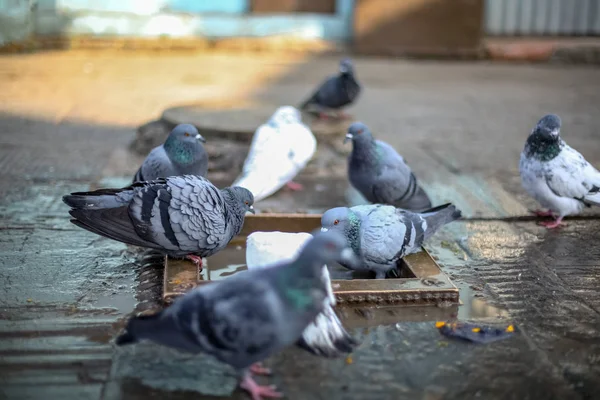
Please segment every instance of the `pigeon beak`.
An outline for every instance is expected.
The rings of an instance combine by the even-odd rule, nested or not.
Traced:
[[[204,143],[206,142],[206,139],[199,134],[197,134],[195,138],[201,142]]]
[[[321,230],[321,232],[327,232],[328,230],[328,228],[322,227]]]
[[[255,214],[255,211],[253,206],[250,206],[248,210],[248,212],[251,212],[249,213]]]
[[[358,258],[354,253],[354,251],[350,248],[346,248],[341,251],[340,255],[340,259],[341,263],[357,268],[360,267],[360,263]]]
[[[344,140],[344,144],[345,144],[349,141],[353,139],[353,135],[349,133],[347,133]]]

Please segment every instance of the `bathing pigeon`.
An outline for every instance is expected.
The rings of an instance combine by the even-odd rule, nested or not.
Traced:
[[[401,156],[387,143],[374,139],[370,130],[365,124],[358,122],[350,126],[344,142],[351,140],[353,144],[353,148],[348,160],[348,174],[351,184],[370,202],[390,205],[413,211],[421,211],[432,207],[431,202],[424,190],[420,187],[414,174]]]
[[[350,59],[346,58],[340,61],[339,68],[339,75],[330,77],[322,83],[320,87],[300,106],[301,109],[309,111],[313,109],[318,112],[320,118],[326,118],[325,110],[337,110],[354,102],[360,93],[361,88],[355,77],[352,63]],[[338,116],[346,116],[338,111]]]
[[[327,265],[322,266],[322,283],[326,288],[328,296],[324,300],[324,309],[317,317],[304,331],[298,345],[313,354],[328,357],[335,357],[345,353],[350,353],[357,343],[345,330],[333,309],[336,303],[332,288]],[[247,238],[246,251],[246,261],[248,269],[253,270],[296,258],[303,247],[313,236],[308,233],[260,232],[251,233]]]
[[[281,262],[273,266],[240,272],[226,279],[195,288],[176,300],[173,305],[155,315],[134,317],[129,320],[125,332],[116,339],[116,345],[132,344],[145,339],[186,352],[195,353],[204,352],[235,368],[241,375],[241,388],[249,392],[254,400],[264,397],[281,397],[274,386],[259,386],[254,380],[252,374],[270,373],[258,363],[273,354],[298,341],[305,329],[323,309],[327,291],[322,280],[322,266],[334,260],[345,259],[352,262],[352,251],[345,246],[345,240],[340,234],[332,232],[318,235],[304,246],[298,257],[290,262]]]
[[[301,190],[303,186],[291,180],[303,169],[315,153],[317,143],[315,137],[307,126],[302,123],[300,112],[295,108],[288,105],[278,108],[267,123],[262,125],[256,130],[251,144],[249,153],[245,161],[242,173],[232,185],[244,187],[253,193],[255,201],[257,202],[271,195],[285,185],[294,190]]]
[[[95,191],[73,193],[63,197],[63,201],[71,207],[70,214],[73,218],[71,222],[80,227],[99,235],[132,245],[156,249],[170,256],[188,258],[201,267],[203,257],[207,257],[220,251],[241,231],[246,212],[253,212],[253,196],[248,190],[238,187],[230,187],[219,190],[206,178],[190,175],[183,175],[136,183],[121,189],[100,189]]]
[[[203,145],[205,141],[194,126],[187,124],[180,124],[173,129],[168,136],[164,144],[156,147],[150,152],[135,175],[133,181],[147,181],[170,176],[195,175],[206,177],[208,168],[208,157]]]
[[[398,260],[406,255],[420,251],[423,243],[444,225],[461,218],[461,213],[455,206],[448,203],[420,213],[415,213],[388,205],[361,205],[350,208],[344,207],[339,207],[328,210],[322,216],[321,222],[323,231],[329,231],[333,230],[341,232],[345,235],[348,244],[361,261],[361,268],[344,265],[346,268],[354,270],[363,269],[374,271],[377,278],[384,278],[386,273],[395,268]]]
[[[548,228],[554,228],[560,225],[562,219],[566,216],[580,213],[585,206],[600,205],[600,172],[595,168],[578,152],[567,144],[560,136],[561,120],[557,115],[546,115],[537,124],[527,139],[524,149],[521,154],[519,167],[522,184],[525,190],[548,211],[536,211],[537,216],[552,216],[554,221],[541,223]]]

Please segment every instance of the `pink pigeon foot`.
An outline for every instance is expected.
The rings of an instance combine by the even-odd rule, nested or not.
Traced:
[[[533,212],[536,216],[541,217],[552,217],[553,215],[552,211],[534,210]]]
[[[195,255],[190,254],[185,256],[185,258],[190,260],[191,261],[196,265],[200,273],[203,269],[202,264],[203,264],[202,259],[203,258]]]
[[[264,367],[261,362],[253,364],[250,368],[250,372],[256,375],[259,375],[268,376],[272,374],[271,369]]]
[[[275,385],[265,386],[261,386],[256,383],[249,373],[243,379],[239,387],[248,392],[253,400],[261,400],[264,398],[282,398],[283,394],[277,391]]]
[[[540,225],[542,225],[549,229],[553,229],[558,227],[561,223],[563,218],[561,217],[560,217],[553,221],[546,221],[540,222]]]
[[[303,190],[303,185],[299,183],[293,181],[289,181],[286,185],[288,189],[292,190],[293,191],[299,191]]]
[[[329,115],[328,114],[323,112],[319,112],[318,115],[318,119],[321,120],[325,120],[329,119]]]

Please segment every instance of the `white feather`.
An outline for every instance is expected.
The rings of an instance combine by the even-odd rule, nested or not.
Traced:
[[[347,347],[353,344],[353,340],[345,330],[334,312],[333,307],[336,303],[327,266],[323,265],[322,280],[327,289],[328,295],[324,301],[324,310],[303,332],[302,339],[308,350],[316,354],[328,356],[336,356],[340,354],[339,346],[340,342]],[[248,269],[266,268],[276,263],[295,259],[303,247],[313,236],[308,233],[287,233],[286,232],[254,232],[247,237],[246,250],[246,261]]]
[[[268,122],[260,126],[255,132],[248,155],[245,161],[242,173],[232,185],[244,187],[253,193],[255,203],[273,194],[286,184],[295,178],[298,173],[302,170],[314,155],[317,143],[315,138],[310,130],[301,120],[301,114],[296,108],[289,106],[284,106],[277,109]]]
[[[590,164],[584,158],[581,154],[563,142],[563,146],[559,154],[554,158],[548,161],[541,161],[537,159],[527,157],[526,153],[522,151],[519,168],[524,189],[544,207],[549,209],[562,217],[580,213],[584,207],[582,199],[589,203],[600,205],[600,192],[590,192],[595,187],[600,187],[600,173]]]

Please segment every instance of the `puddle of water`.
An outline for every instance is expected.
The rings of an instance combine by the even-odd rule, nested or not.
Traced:
[[[480,292],[472,289],[470,285],[460,282],[454,282],[460,291],[460,299],[462,303],[458,311],[458,319],[462,320],[485,319],[506,319],[511,317],[508,311],[490,304],[482,297],[475,297]]]
[[[241,271],[247,270],[245,259],[246,250],[244,245],[230,245],[218,253],[208,258],[206,267],[200,274],[200,280],[207,281],[217,281],[223,279]],[[335,263],[329,267],[331,279],[336,280],[367,279],[375,279],[375,274],[368,271],[351,271],[340,265]],[[403,268],[398,271],[394,270],[389,273],[387,278],[392,279],[413,278],[414,274],[407,268]]]

